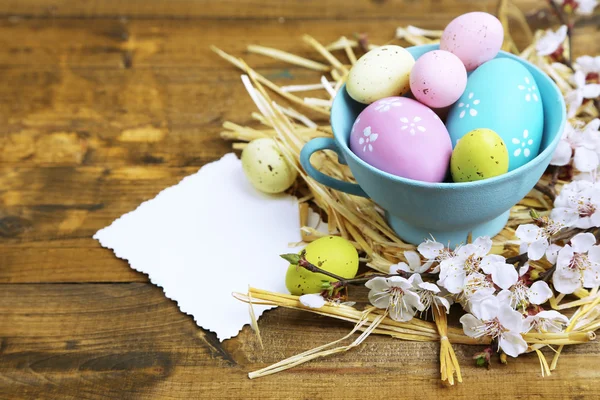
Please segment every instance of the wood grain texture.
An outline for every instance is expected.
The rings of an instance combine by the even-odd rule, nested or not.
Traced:
[[[371,336],[363,346],[349,353],[310,363],[278,375],[249,381],[246,373],[312,347],[341,337],[350,329],[349,325],[300,311],[276,310],[266,313],[261,322],[266,350],[262,351],[250,329],[245,328],[236,339],[219,343],[213,334],[198,329],[190,317],[180,313],[174,303],[166,299],[160,289],[150,284],[123,284],[37,285],[0,285],[0,399],[41,398],[105,399],[109,398],[234,399],[330,399],[332,389],[338,399],[379,399],[400,397],[406,399],[437,398],[472,399],[475,394],[496,398],[534,399],[595,398],[600,371],[593,367],[599,355],[600,347],[595,344],[570,347],[561,359],[559,371],[548,378],[540,378],[537,357],[529,354],[506,366],[496,365],[490,370],[476,369],[468,360],[477,347],[456,346],[457,355],[462,361],[465,383],[454,388],[440,386],[437,368],[437,343],[409,343],[378,336]]]
[[[464,399],[482,396],[529,399],[596,398],[600,372],[595,367],[600,349],[596,343],[568,348],[561,358],[558,371],[548,378],[540,378],[537,356],[527,356],[489,371],[474,368],[470,359],[476,348],[457,347],[466,383],[447,390],[439,385],[436,343],[410,343],[374,336],[350,353],[314,362],[280,374],[250,382],[246,373],[347,334],[350,325],[297,311],[273,310],[259,321],[266,350],[261,350],[251,331],[245,328],[238,337],[220,344],[213,333],[203,331],[155,286],[90,238],[97,230],[230,150],[230,145],[217,138],[224,119],[252,125],[250,113],[254,109],[239,80],[239,73],[209,50],[210,43],[242,57],[262,74],[282,85],[317,82],[321,75],[246,52],[248,44],[271,46],[323,62],[299,38],[306,32],[324,43],[365,31],[373,43],[389,42],[397,26],[410,24],[439,29],[455,16],[474,9],[494,12],[497,0],[355,0],[169,0],[5,0],[0,3],[0,253],[0,399],[126,399],[173,398],[239,399],[420,398],[438,397]],[[598,15],[578,22],[574,54],[600,54]],[[544,5],[542,0],[518,0],[519,7],[529,13]],[[534,26],[542,26],[546,20],[532,20]]]

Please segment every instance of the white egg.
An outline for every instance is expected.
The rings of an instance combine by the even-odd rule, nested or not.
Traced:
[[[297,171],[285,158],[274,139],[266,138],[261,138],[250,142],[243,151],[241,159],[244,172],[251,184],[257,189],[266,193],[280,193],[288,189],[295,182],[297,175]]]
[[[346,89],[349,95],[355,100],[364,104],[370,104],[378,100],[383,98],[402,95],[406,93],[410,90],[410,85],[409,81],[410,73],[415,61],[412,55],[402,47],[394,45],[386,45],[371,50],[360,58],[351,69],[347,80]]]

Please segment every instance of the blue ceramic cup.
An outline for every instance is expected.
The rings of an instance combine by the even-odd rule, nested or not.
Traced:
[[[566,115],[564,100],[559,89],[549,77],[534,65],[514,55],[501,51],[496,58],[510,58],[523,64],[534,76],[543,100],[544,114],[544,134],[539,155],[526,164],[508,173],[481,181],[461,183],[428,183],[395,176],[375,168],[359,158],[349,149],[349,141],[352,125],[359,114],[366,106],[351,99],[343,86],[335,98],[331,112],[331,122],[334,138],[316,138],[307,143],[302,150],[300,160],[305,171],[319,183],[349,194],[371,198],[385,210],[387,221],[400,238],[410,243],[417,244],[432,236],[438,241],[454,246],[466,242],[468,235],[493,237],[501,231],[508,221],[510,208],[522,199],[536,184],[549,164],[565,125]],[[327,149],[337,152],[339,162],[348,165],[358,184],[337,180],[318,171],[309,163],[312,153]],[[417,59],[425,53],[439,48],[439,45],[423,45],[406,49]]]

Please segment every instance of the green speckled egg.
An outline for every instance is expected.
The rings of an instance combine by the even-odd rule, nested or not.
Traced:
[[[243,151],[241,156],[242,166],[246,176],[252,185],[257,189],[266,193],[280,193],[288,189],[294,182],[297,176],[297,170],[291,165],[290,165],[280,150],[275,140],[268,138],[260,138],[249,143]]]
[[[359,263],[357,251],[351,243],[343,238],[335,236],[328,236],[316,240],[305,247],[306,255],[306,259],[311,263],[327,271],[347,279],[355,278],[357,272]],[[301,295],[321,292],[323,279],[334,283],[335,279],[319,273],[313,273],[304,268],[290,265],[286,275],[286,286],[292,295]]]
[[[470,131],[459,140],[453,151],[451,159],[451,171],[453,182],[468,182],[486,179],[504,174],[508,171],[509,161],[508,152],[505,143],[499,135],[490,129],[481,128]]]

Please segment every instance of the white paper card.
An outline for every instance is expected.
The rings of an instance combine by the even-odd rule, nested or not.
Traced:
[[[286,264],[278,254],[293,252],[288,244],[301,241],[298,202],[295,197],[287,195],[270,196],[259,192],[252,187],[245,177],[239,159],[232,153],[226,155],[220,160],[206,165],[196,174],[186,177],[178,184],[164,190],[153,199],[142,203],[136,210],[122,216],[93,236],[103,247],[112,248],[117,257],[127,260],[132,268],[149,275],[151,282],[162,287],[166,295],[177,302],[181,311],[191,315],[199,326],[215,332],[221,341],[235,336],[250,319],[247,305],[233,298],[232,292],[247,293],[248,285],[276,292],[288,293],[285,284]],[[254,306],[257,317],[270,307]]]

